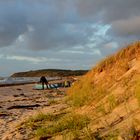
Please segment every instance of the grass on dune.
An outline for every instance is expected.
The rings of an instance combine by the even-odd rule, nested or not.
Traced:
[[[136,42],[127,46],[127,47],[122,49],[117,53],[108,57],[100,62],[99,62],[95,68],[93,68],[94,70],[100,72],[104,70],[105,69],[112,67],[114,64],[119,63],[123,60],[123,64],[125,69],[127,70],[128,68],[127,62],[130,61],[135,58],[140,54],[140,42],[138,42],[140,41]]]
[[[55,122],[50,125],[46,127],[47,126],[40,127],[35,131],[35,135],[38,137],[57,134],[61,132],[68,131],[69,133],[69,131],[73,132],[78,130],[82,130],[83,128],[87,126],[90,121],[88,117],[80,115],[74,114],[70,114],[66,115],[61,118],[56,122]]]
[[[98,64],[89,72],[73,85],[71,89],[68,90],[69,99],[72,105],[78,107],[83,106],[87,104],[89,104],[94,101],[96,102],[99,101],[109,93],[108,88],[109,90],[110,86],[114,84],[117,80],[121,76],[127,71],[130,69],[129,63],[128,62],[136,58],[140,53],[140,42],[136,42],[132,44],[121,50],[117,53],[109,57],[102,61]],[[102,79],[98,79],[98,83],[97,81],[94,81],[98,74],[99,76],[102,71],[104,71],[105,72],[104,79],[102,75]],[[112,104],[112,108],[116,105]]]
[[[72,105],[77,106],[81,106],[87,103],[88,102],[92,101],[92,96],[93,98],[92,93],[93,95],[93,90],[92,83],[91,85],[88,81],[86,84],[87,85],[82,86],[82,82],[81,85],[77,85],[77,87],[75,87],[69,90],[70,93],[72,93],[69,99],[72,101]]]
[[[140,107],[140,77],[136,83],[135,92],[135,96],[137,99]]]
[[[40,139],[42,137],[50,137],[48,136],[55,137],[57,135],[64,135],[68,133],[71,133],[73,136],[74,137],[79,134],[79,136],[81,132],[80,132],[83,128],[87,127],[90,122],[90,120],[87,116],[83,115],[81,115],[74,113],[69,113],[51,114],[46,114],[40,113],[35,116],[31,117],[20,125],[19,128],[25,128],[31,130],[31,137],[33,137],[37,139]]]
[[[76,85],[75,85],[70,89],[68,91],[70,103],[73,107],[74,106],[78,107],[89,104],[94,100],[96,102],[97,102],[107,94],[107,90],[104,88],[100,86],[96,87],[94,85],[90,80],[86,79],[86,77],[84,77],[82,81],[79,82],[81,83],[76,83]]]

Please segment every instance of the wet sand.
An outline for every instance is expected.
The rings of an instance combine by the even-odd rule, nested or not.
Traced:
[[[67,108],[67,105],[63,103],[62,102],[63,99],[65,95],[65,92],[66,88],[46,90],[33,90],[33,85],[35,84],[28,84],[26,85],[21,85],[4,87],[0,87],[0,134],[0,139],[3,140],[15,140],[26,139],[26,134],[22,135],[21,135],[14,133],[17,125],[24,120],[29,117],[40,112],[47,113],[51,113],[56,112],[63,109]],[[50,104],[50,100],[54,100],[57,101],[57,104]]]

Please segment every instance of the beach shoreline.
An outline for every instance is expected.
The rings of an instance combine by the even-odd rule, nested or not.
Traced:
[[[3,140],[8,140],[21,139],[25,139],[22,137],[26,137],[26,135],[20,135],[20,136],[13,133],[13,131],[20,122],[31,116],[33,116],[33,114],[37,114],[39,112],[43,112],[50,113],[55,112],[67,107],[67,105],[61,102],[65,96],[65,90],[66,92],[67,88],[56,89],[42,90],[34,90],[33,88],[34,84],[32,83],[28,84],[24,84],[18,85],[6,86],[0,87],[0,125],[2,126],[0,129],[0,139]],[[52,100],[56,101],[54,103],[56,104],[50,104],[51,99]],[[52,81],[55,82],[59,82],[57,81]]]
[[[30,84],[31,85],[36,83],[38,82],[27,82],[25,83],[17,83],[7,84],[3,83],[5,84],[0,84],[0,87],[5,87],[14,86],[25,85],[29,85]]]

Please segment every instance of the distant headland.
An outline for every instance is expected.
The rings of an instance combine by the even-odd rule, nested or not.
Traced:
[[[22,72],[18,72],[11,75],[11,77],[39,77],[43,75],[49,77],[60,77],[75,76],[80,76],[85,74],[89,71],[87,70],[71,70],[55,69],[40,69],[42,70],[37,70]]]

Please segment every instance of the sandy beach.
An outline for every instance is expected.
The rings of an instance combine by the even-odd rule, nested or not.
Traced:
[[[50,113],[59,112],[59,111],[67,108],[67,105],[63,102],[62,101],[65,95],[65,92],[66,88],[57,89],[45,90],[34,90],[33,88],[34,84],[28,84],[26,85],[20,85],[14,86],[0,87],[0,135],[0,139],[3,140],[17,140],[26,139],[27,135],[25,134],[15,132],[17,125],[21,122],[25,120],[31,116],[40,112],[46,113]]]

